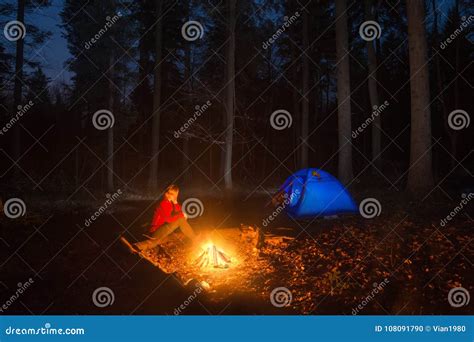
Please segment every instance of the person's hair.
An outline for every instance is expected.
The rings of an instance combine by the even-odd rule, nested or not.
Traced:
[[[174,184],[170,184],[166,189],[164,193],[166,194],[167,193],[171,191],[175,192],[179,192],[179,188],[178,186]]]

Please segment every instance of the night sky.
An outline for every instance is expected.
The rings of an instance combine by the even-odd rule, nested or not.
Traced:
[[[52,36],[37,52],[41,55],[40,59],[44,58],[43,63],[44,71],[52,80],[56,79],[60,81],[69,81],[71,76],[68,70],[64,70],[66,60],[71,57],[67,48],[67,42],[62,36],[62,29],[59,25],[61,24],[60,13],[63,7],[63,0],[52,0],[52,5],[44,9],[38,9],[30,18],[36,22],[43,29],[51,32]]]
[[[65,67],[65,63],[71,56],[67,48],[67,41],[62,37],[63,30],[60,26],[62,22],[60,17],[60,13],[63,8],[63,0],[51,0],[51,6],[44,8],[37,8],[25,14],[26,23],[35,23],[39,29],[51,32],[51,37],[46,40],[43,44],[39,44],[33,51],[27,47],[25,50],[25,55],[26,59],[31,61],[40,62],[45,73],[51,80],[53,84],[60,82],[70,82],[71,74]],[[13,52],[15,48],[15,42],[9,42],[5,39],[4,46],[8,51]],[[2,27],[10,20],[16,19],[12,16],[0,16],[0,20]],[[5,1],[16,6],[16,2],[11,0]]]

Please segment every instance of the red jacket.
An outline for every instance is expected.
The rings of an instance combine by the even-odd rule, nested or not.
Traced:
[[[180,218],[184,217],[184,215],[179,204],[174,204],[170,201],[163,199],[160,203],[155,210],[153,218],[150,229],[149,230],[151,234],[161,226],[166,223],[170,223],[175,221]]]

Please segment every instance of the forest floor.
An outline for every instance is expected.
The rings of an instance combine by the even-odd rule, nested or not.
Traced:
[[[239,248],[239,239],[233,238],[234,246],[216,245],[232,258],[229,268],[183,274],[183,263],[166,273],[145,260],[126,252],[118,238],[123,234],[133,241],[140,240],[154,209],[153,201],[128,200],[116,203],[113,211],[104,213],[88,226],[84,222],[96,210],[92,208],[35,212],[28,211],[24,217],[13,220],[1,216],[0,283],[0,306],[10,300],[5,314],[284,314],[472,314],[472,304],[456,308],[448,303],[448,293],[453,287],[462,287],[474,294],[472,271],[473,252],[472,233],[472,202],[444,226],[440,223],[460,202],[428,200],[420,204],[399,193],[381,193],[377,195],[382,205],[382,214],[372,219],[365,219],[358,214],[329,219],[320,218],[313,221],[295,221],[282,214],[266,228],[261,223],[273,210],[268,204],[268,196],[255,195],[247,199],[241,195],[230,201],[213,198],[201,198],[205,208],[202,216],[190,221],[198,232],[224,232],[231,227],[238,227],[242,224],[260,226],[266,233],[292,237],[280,243],[267,243],[259,250]],[[173,259],[186,254],[190,266],[196,267],[190,255],[189,244],[181,242],[180,235],[175,233],[163,247]],[[92,300],[94,291],[101,287],[111,288],[114,298],[113,304],[103,307],[95,306]],[[289,290],[276,300],[287,301],[284,307],[275,306],[270,299],[271,292],[280,286]],[[194,286],[183,286],[183,282],[191,278],[211,285],[209,290],[198,292]],[[11,296],[31,277],[34,283],[11,302]]]

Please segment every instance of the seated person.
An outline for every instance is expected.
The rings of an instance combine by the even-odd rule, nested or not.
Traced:
[[[187,216],[181,209],[181,207],[178,203],[179,188],[175,185],[168,186],[161,201],[155,210],[151,226],[149,230],[152,233],[150,238],[146,240],[132,244],[129,243],[125,238],[121,237],[122,242],[127,246],[132,253],[136,253],[140,251],[156,247],[158,245],[170,234],[178,228],[183,232],[185,236],[194,241],[196,239],[196,235],[194,231],[187,221]]]

